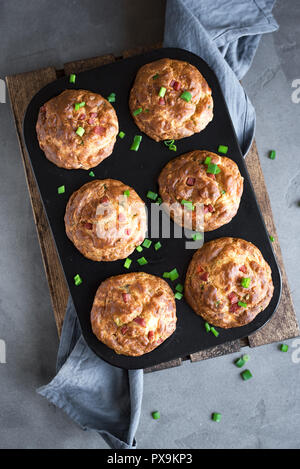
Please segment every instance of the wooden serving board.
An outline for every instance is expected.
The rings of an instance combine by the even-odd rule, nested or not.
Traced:
[[[124,52],[122,57],[116,57],[111,54],[73,62],[66,63],[63,70],[56,70],[54,66],[34,71],[6,77],[6,81],[10,98],[23,163],[43,260],[51,297],[54,315],[59,335],[60,335],[65,314],[69,292],[51,232],[42,204],[23,139],[22,128],[24,113],[32,97],[44,86],[62,76],[90,69],[118,60],[142,53],[148,50],[162,46],[158,44],[150,48],[140,48]],[[256,195],[259,204],[268,230],[275,237],[274,249],[282,276],[282,296],[277,311],[269,322],[261,329],[247,338],[218,346],[191,355],[185,358],[194,362],[230,353],[237,352],[244,346],[254,347],[295,337],[300,335],[299,327],[296,317],[279,244],[277,239],[275,227],[270,204],[255,142],[246,157],[246,163]],[[180,365],[183,359],[178,359],[145,370],[146,372],[159,370]]]

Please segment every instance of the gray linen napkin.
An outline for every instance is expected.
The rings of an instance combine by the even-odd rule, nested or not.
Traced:
[[[274,31],[278,26],[271,14],[274,0],[167,0],[164,47],[179,47],[195,53],[204,59],[216,72],[225,96],[242,151],[245,155],[253,138],[255,126],[255,113],[251,104],[239,82],[251,65],[261,34]],[[127,371],[111,366],[99,358],[88,348],[82,336],[72,301],[69,300],[58,353],[56,377],[47,385],[40,388],[36,391],[64,411],[83,428],[97,431],[113,449],[131,449],[136,447],[135,435],[140,417],[143,389],[143,370]]]

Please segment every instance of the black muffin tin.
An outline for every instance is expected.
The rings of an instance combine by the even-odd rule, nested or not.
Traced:
[[[181,49],[165,48],[103,66],[77,74],[75,85],[70,84],[68,76],[56,80],[39,91],[29,104],[24,121],[24,137],[36,179],[81,326],[84,338],[93,351],[110,364],[127,369],[145,368],[247,336],[258,330],[271,318],[279,302],[281,291],[281,276],[261,213],[258,205],[219,83],[214,73],[200,57]],[[123,267],[124,260],[109,262],[94,262],[83,257],[65,235],[64,216],[67,201],[73,192],[92,179],[87,170],[67,170],[59,168],[47,160],[38,144],[35,127],[39,109],[45,102],[67,89],[89,89],[106,97],[112,92],[116,92],[116,101],[113,105],[118,116],[120,129],[126,133],[125,139],[117,138],[113,154],[92,170],[98,179],[110,178],[117,179],[133,187],[150,208],[151,201],[145,197],[148,190],[158,192],[157,179],[160,172],[167,162],[179,155],[197,149],[216,152],[220,143],[229,147],[227,156],[236,162],[244,179],[244,190],[238,213],[230,223],[214,231],[205,234],[205,242],[224,236],[239,237],[256,244],[271,267],[274,286],[274,294],[269,306],[248,325],[227,330],[218,328],[219,337],[205,331],[203,319],[195,314],[184,300],[176,301],[178,322],[175,333],[155,350],[140,357],[129,357],[117,354],[99,341],[93,334],[90,323],[90,312],[96,291],[100,283],[110,276],[137,271],[143,271],[160,276],[176,267],[180,275],[178,280],[169,283],[174,290],[178,282],[183,284],[188,265],[195,251],[185,249],[186,238],[176,238],[172,232],[173,222],[171,222],[171,239],[160,238],[162,249],[154,251],[153,244],[159,239],[153,239],[152,246],[141,253],[135,251],[130,257],[133,261],[129,270]],[[170,151],[162,142],[157,143],[141,132],[135,124],[129,112],[128,104],[129,92],[137,72],[143,64],[165,57],[187,61],[197,67],[211,87],[214,104],[214,119],[202,132],[176,142],[177,152]],[[143,136],[139,152],[129,150],[134,137],[139,134]],[[75,286],[73,278],[78,273],[84,281],[80,286]],[[143,255],[148,261],[147,265],[140,267],[136,260]],[[65,184],[65,194],[58,195],[57,188]]]

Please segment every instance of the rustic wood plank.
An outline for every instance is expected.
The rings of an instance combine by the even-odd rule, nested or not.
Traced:
[[[133,56],[142,54],[153,50],[158,49],[162,47],[162,43],[160,42],[150,46],[141,46],[136,48],[130,49],[123,51],[122,58],[128,58]]]
[[[29,159],[23,139],[22,128],[24,114],[31,99],[42,87],[56,79],[56,70],[50,67],[40,70],[7,77],[6,80],[15,122],[26,178],[31,203],[45,270],[49,287],[56,324],[59,332],[60,333],[66,307],[68,295],[68,289],[58,256],[55,245],[45,213],[42,204]]]
[[[152,367],[151,367],[144,369],[144,373],[148,373],[162,370],[179,366],[182,364],[182,359],[178,358],[180,359],[177,359],[159,364]]]
[[[115,61],[115,57],[111,54],[107,54],[102,56],[81,60],[74,61],[64,64],[64,71],[66,75],[68,75],[72,73],[77,73],[95,68]]]
[[[210,348],[190,355],[190,358],[191,362],[195,362],[228,354],[234,353],[240,351],[241,345],[239,340],[228,342],[227,343]]]
[[[270,201],[264,179],[255,141],[246,157],[246,163],[256,195],[259,204],[265,221],[268,232],[274,236],[275,240],[273,246],[282,275],[282,295],[280,303],[272,319],[261,329],[249,337],[249,346],[254,347],[299,336],[300,332],[294,308],[285,268],[273,218]]]

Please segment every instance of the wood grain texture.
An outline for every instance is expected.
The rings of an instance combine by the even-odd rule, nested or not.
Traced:
[[[49,226],[43,208],[39,193],[37,188],[23,140],[22,131],[22,125],[24,113],[31,98],[41,88],[64,73],[67,75],[94,68],[121,59],[109,54],[104,56],[70,62],[64,65],[64,71],[57,71],[53,68],[48,68],[18,75],[7,77],[7,84],[16,126],[25,173],[40,244],[45,269],[52,301],[54,314],[59,335],[60,334],[66,309],[68,294],[68,289]],[[266,326],[248,338],[232,342],[193,354],[189,358],[193,362],[239,351],[242,346],[249,345],[253,347],[277,341],[281,341],[299,335],[299,327],[295,315],[280,248],[277,239],[269,198],[267,192],[256,146],[254,142],[246,158],[246,163],[259,205],[262,211],[268,231],[275,237],[274,249],[282,273],[283,285],[282,298],[276,313]],[[142,47],[124,52],[122,57],[126,58],[161,47],[161,43],[151,47]],[[180,365],[183,361],[179,359],[146,369],[146,373]]]
[[[162,370],[179,366],[182,364],[182,359],[178,359],[156,365],[155,366],[144,369],[144,373],[148,373]]]

